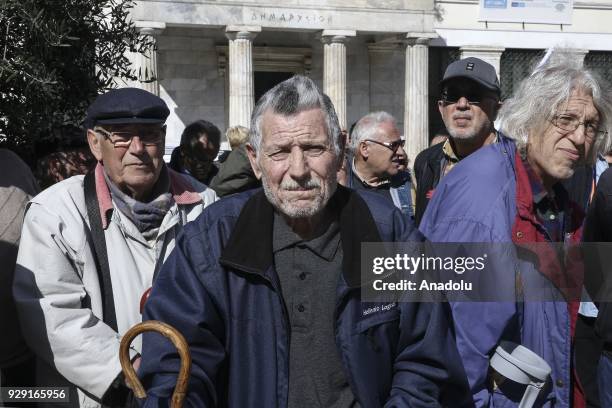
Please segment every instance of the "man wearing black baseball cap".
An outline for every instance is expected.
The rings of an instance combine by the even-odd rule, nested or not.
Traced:
[[[444,142],[433,146],[421,152],[416,158],[414,168],[417,185],[415,220],[419,224],[434,190],[441,178],[447,174],[455,164],[484,145],[496,142],[498,137],[493,124],[501,104],[500,99],[501,92],[497,75],[493,66],[477,58],[471,57],[450,63],[440,84],[441,90],[441,98],[438,102],[438,108],[450,137]]]
[[[49,188],[33,199],[25,217],[15,276],[14,293],[22,327],[29,346],[37,354],[41,385],[69,385],[71,406],[124,406],[129,403],[130,393],[123,381],[118,357],[120,336],[141,320],[140,305],[142,296],[151,286],[155,272],[174,248],[174,239],[185,223],[197,217],[205,206],[216,200],[215,193],[192,178],[169,170],[163,160],[166,120],[170,111],[162,99],[141,89],[125,88],[110,91],[98,97],[88,109],[85,124],[89,146],[98,163],[93,173],[65,180]],[[133,364],[139,365],[140,344],[132,348]]]

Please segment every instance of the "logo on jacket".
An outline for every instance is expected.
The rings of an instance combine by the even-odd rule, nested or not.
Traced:
[[[392,302],[390,303],[382,304],[370,307],[366,308],[368,309],[363,310],[362,314],[363,316],[367,316],[376,313],[388,311],[396,308],[397,306],[397,302]]]

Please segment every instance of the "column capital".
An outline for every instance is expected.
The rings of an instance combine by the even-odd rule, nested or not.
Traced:
[[[472,46],[468,45],[460,48],[460,58],[462,59],[470,57],[475,57],[480,59],[492,65],[495,69],[496,73],[499,79],[500,74],[501,64],[501,56],[505,49],[504,47],[488,46]]]
[[[460,47],[460,51],[462,55],[471,56],[486,55],[495,56],[499,56],[505,51],[505,47],[487,46],[474,46],[469,45]]]
[[[356,30],[323,30],[321,34],[321,41],[326,44],[333,43],[345,43],[349,37],[356,37]]]
[[[135,27],[140,34],[144,35],[159,36],[166,27],[166,23],[162,22],[152,21],[137,20],[133,23]]]
[[[227,25],[225,31],[226,37],[230,40],[244,39],[252,41],[262,30],[261,26],[234,25],[233,25]]]
[[[408,45],[428,45],[431,40],[439,37],[437,33],[433,32],[407,32],[404,37],[404,42]]]

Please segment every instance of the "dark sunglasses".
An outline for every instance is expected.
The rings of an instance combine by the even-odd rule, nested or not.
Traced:
[[[457,103],[461,97],[465,97],[469,104],[479,104],[483,102],[486,98],[491,98],[495,99],[496,97],[491,94],[491,93],[481,89],[473,89],[459,88],[449,87],[442,92],[442,100],[444,103],[451,104]]]
[[[391,142],[382,142],[374,140],[368,139],[363,140],[369,142],[370,142],[384,146],[393,151],[393,153],[396,153],[400,146],[404,148],[405,142],[405,140],[398,140]]]

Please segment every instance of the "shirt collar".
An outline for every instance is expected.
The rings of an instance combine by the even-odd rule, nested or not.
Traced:
[[[450,138],[447,138],[442,147],[443,154],[445,155],[446,159],[454,163],[456,163],[460,161],[460,160],[454,151],[454,150],[450,141]]]
[[[451,141],[450,137],[445,140],[445,141],[442,148],[444,154],[447,160],[452,161],[450,162],[456,163],[460,161],[461,159],[455,152],[452,144]],[[499,140],[499,134],[495,129],[495,138],[492,143],[497,143]]]
[[[336,253],[340,241],[339,226],[338,222],[334,220],[328,224],[327,228],[319,235],[309,240],[303,240],[289,227],[281,215],[275,211],[273,225],[273,252],[275,253],[287,248],[301,244],[309,249],[318,256],[330,262]]]

